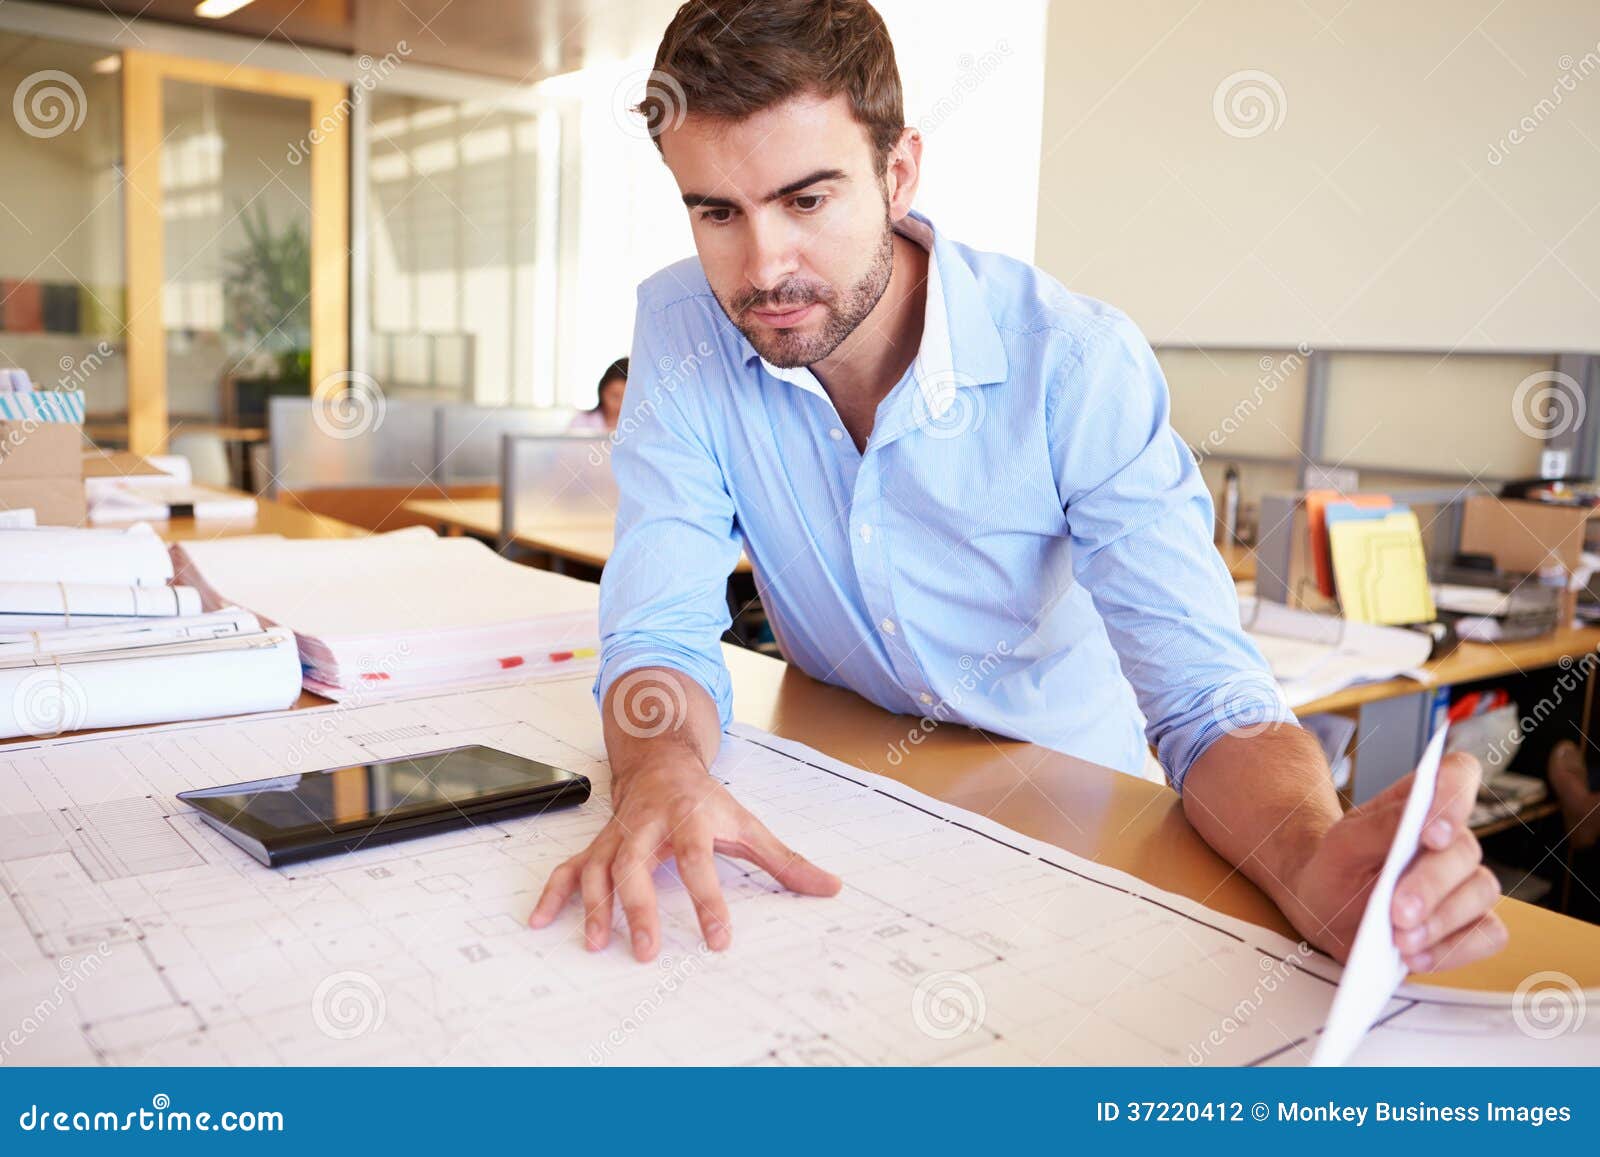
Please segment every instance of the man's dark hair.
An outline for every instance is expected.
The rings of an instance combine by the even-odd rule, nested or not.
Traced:
[[[880,174],[905,127],[901,84],[888,31],[879,13],[865,0],[688,0],[677,12],[663,36],[639,110],[659,148],[661,131],[678,126],[687,114],[737,121],[805,92],[828,98],[843,93],[848,97],[854,117],[868,133]]]

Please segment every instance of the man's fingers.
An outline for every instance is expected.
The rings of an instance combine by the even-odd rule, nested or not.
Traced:
[[[706,945],[716,951],[723,951],[731,944],[731,931],[727,905],[716,874],[712,840],[708,831],[699,828],[682,832],[674,843],[674,852],[679,876],[692,900]]]
[[[659,942],[659,920],[656,892],[652,877],[656,861],[652,851],[625,844],[612,865],[616,896],[622,908],[630,931],[632,948],[636,960],[644,962],[654,958]]]
[[[1421,835],[1424,846],[1437,850],[1444,849],[1462,832],[1466,831],[1481,781],[1481,770],[1477,760],[1469,754],[1459,752],[1445,756],[1440,765],[1434,796]]]
[[[602,950],[608,945],[611,931],[612,912],[611,864],[609,855],[591,854],[580,875],[580,880],[585,912],[585,945],[592,951]]]
[[[1422,951],[1404,958],[1406,967],[1414,973],[1457,968],[1496,954],[1504,948],[1509,938],[1508,930],[1496,914],[1491,913]]]
[[[1424,921],[1414,927],[1397,932],[1394,943],[1404,956],[1417,955],[1471,924],[1490,911],[1501,895],[1499,880],[1489,868],[1480,866],[1438,905]]]
[[[539,899],[529,917],[529,925],[536,929],[548,926],[561,911],[578,884],[580,867],[579,861],[575,857],[560,864],[550,875]]]
[[[1482,852],[1477,840],[1468,832],[1463,830],[1445,849],[1437,851],[1422,850],[1398,882],[1392,905],[1391,920],[1397,930],[1409,930],[1429,919],[1440,904],[1474,873],[1481,861]]]
[[[731,853],[755,862],[787,889],[799,894],[829,897],[837,894],[843,885],[839,877],[822,869],[789,848],[758,820],[752,816],[747,819],[741,846],[729,848]]]

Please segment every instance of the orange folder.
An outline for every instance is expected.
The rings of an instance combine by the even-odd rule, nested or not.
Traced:
[[[1325,513],[1329,502],[1346,502],[1361,507],[1375,509],[1388,509],[1394,505],[1390,496],[1378,494],[1344,494],[1333,489],[1308,490],[1305,495],[1317,584],[1320,593],[1327,598],[1334,598],[1336,593]]]

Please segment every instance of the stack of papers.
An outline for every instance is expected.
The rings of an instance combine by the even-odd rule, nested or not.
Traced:
[[[472,538],[440,538],[424,527],[390,533],[349,540],[287,540],[277,536],[252,536],[179,544],[172,549],[180,580],[199,588],[206,607],[239,604],[269,623],[291,628],[298,638],[306,688],[334,699],[378,697],[430,689],[578,675],[597,666],[599,642],[597,586],[512,563]]]
[[[47,737],[66,731],[167,722],[288,708],[300,692],[299,660],[291,631],[263,629],[256,617],[235,608],[203,614],[197,590],[167,585],[173,570],[164,544],[147,526],[121,531],[70,528],[0,529],[0,738]]]
[[[56,527],[0,528],[0,583],[79,583],[154,587],[165,586],[174,574],[165,544],[150,526],[142,523],[121,530]]]
[[[1430,678],[1422,668],[1431,653],[1432,641],[1420,632],[1362,623],[1248,597],[1240,597],[1241,622],[1271,668],[1291,709],[1354,685],[1404,676],[1426,683]]]
[[[253,522],[258,511],[255,497],[187,484],[164,476],[146,476],[91,478],[85,480],[90,521],[97,523],[128,522],[138,520],[164,521],[173,518],[193,518],[199,520],[229,520]]]

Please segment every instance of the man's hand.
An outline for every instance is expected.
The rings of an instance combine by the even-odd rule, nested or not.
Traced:
[[[591,952],[610,944],[614,899],[621,904],[631,935],[634,957],[643,963],[657,955],[660,939],[654,869],[672,859],[693,903],[705,943],[713,950],[724,950],[732,942],[728,910],[716,873],[714,855],[720,853],[755,862],[791,892],[819,896],[837,895],[842,881],[790,850],[708,773],[721,739],[716,707],[704,689],[687,676],[669,668],[645,668],[625,675],[609,691],[603,717],[612,771],[613,818],[587,848],[553,871],[528,921],[534,929],[549,926],[575,892],[580,892],[585,910],[585,942]]]
[[[1480,767],[1472,756],[1454,753],[1441,762],[1435,794],[1415,858],[1397,883],[1390,916],[1397,946],[1408,969],[1417,973],[1459,967],[1499,952],[1507,943],[1507,929],[1492,910],[1500,895],[1498,879],[1481,863],[1482,849],[1467,825],[1480,780]],[[1331,826],[1292,883],[1295,904],[1285,912],[1310,942],[1342,960],[1348,956],[1370,893],[1387,855],[1414,779],[1408,775]]]
[[[591,952],[606,948],[611,935],[613,895],[620,903],[630,929],[634,956],[641,962],[654,958],[660,941],[656,891],[652,876],[655,867],[675,858],[679,874],[693,902],[705,943],[714,950],[724,950],[731,942],[728,908],[716,874],[713,853],[731,855],[756,863],[790,891],[815,896],[834,896],[842,886],[839,878],[819,868],[785,846],[768,828],[734,800],[726,788],[703,770],[665,770],[632,779],[611,820],[589,847],[554,870],[529,920],[534,929],[546,926],[557,916],[575,890],[580,890],[585,911],[585,942]]]
[[[1360,807],[1342,813],[1321,748],[1309,733],[1289,724],[1275,724],[1219,737],[1191,767],[1184,786],[1184,814],[1210,845],[1266,892],[1308,942],[1342,961],[1347,958],[1373,886],[1390,849],[1413,779],[1408,775]],[[1401,956],[1413,973],[1455,968],[1496,953],[1507,943],[1506,927],[1492,911],[1500,892],[1495,876],[1481,865],[1481,849],[1467,826],[1481,776],[1477,761],[1458,753],[1443,759],[1417,854],[1399,880],[1390,915]]]

